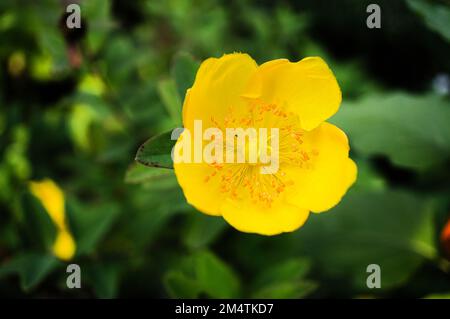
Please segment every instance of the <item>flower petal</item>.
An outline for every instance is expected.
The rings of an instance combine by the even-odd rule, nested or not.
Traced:
[[[219,179],[212,178],[207,182],[205,181],[210,174],[215,170],[206,163],[174,163],[174,169],[178,182],[182,189],[188,203],[200,211],[209,215],[213,215],[217,216],[220,215],[219,210],[220,202],[223,195],[220,191],[219,182],[218,184]]]
[[[227,222],[241,232],[256,233],[263,235],[274,235],[286,232],[291,232],[302,226],[306,221],[309,215],[308,210],[297,207],[280,200],[276,201],[269,207],[263,207],[248,200],[240,201],[228,199],[223,202],[220,210],[222,215]]]
[[[183,107],[183,124],[185,128],[193,129],[193,120],[203,120],[203,127],[215,126],[211,122],[211,116],[220,119],[224,119],[231,107],[238,111],[243,108],[248,107],[240,95],[247,84],[250,77],[257,70],[257,64],[248,54],[234,53],[225,55],[220,58],[209,58],[202,63],[197,73],[195,81],[191,89],[187,92]]]
[[[62,260],[67,261],[71,259],[72,259],[75,254],[76,248],[76,244],[72,236],[68,231],[64,230],[60,230],[57,235],[56,239],[53,245],[53,251],[54,255]]]
[[[294,181],[294,185],[286,190],[286,198],[290,203],[300,207],[304,207],[314,212],[320,212],[325,211],[336,205],[341,199],[351,185],[355,182],[357,173],[357,168],[355,164],[348,156],[349,149],[347,137],[344,132],[334,125],[324,122],[320,126],[304,135],[304,147],[317,151],[317,155],[312,158],[310,163],[301,168],[292,166],[287,169],[287,175]]]
[[[39,200],[49,215],[52,220],[58,228],[65,228],[65,206],[64,193],[56,183],[52,180],[48,179],[45,179],[41,181],[30,181],[29,185],[31,193]]]
[[[275,60],[262,64],[254,75],[250,80],[248,85],[242,96],[248,98],[259,98],[266,103],[273,103],[278,105],[285,106],[287,110],[299,115],[302,128],[309,131],[313,129],[337,112],[342,99],[340,89],[336,80],[332,72],[324,61],[318,57],[309,57],[294,63],[284,59]]]
[[[219,209],[220,199],[224,196],[220,191],[219,178],[210,178],[215,171],[215,168],[205,162],[194,163],[194,143],[193,139],[189,139],[191,135],[185,131],[180,136],[177,141],[172,154],[174,161],[174,171],[179,184],[181,187],[188,203],[205,213],[211,215],[219,215]],[[182,162],[183,156],[188,153],[190,156],[186,155],[186,162]],[[190,146],[190,150],[183,149]]]

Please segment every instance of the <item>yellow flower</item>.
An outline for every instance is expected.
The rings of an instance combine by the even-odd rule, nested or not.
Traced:
[[[58,233],[55,241],[53,245],[52,250],[54,255],[62,260],[67,261],[72,259],[75,253],[76,247],[75,241],[69,231],[65,229],[61,229]]]
[[[66,222],[65,211],[65,204],[64,195],[61,189],[51,179],[46,179],[38,182],[33,181],[29,183],[30,191],[41,203],[45,210],[46,210],[57,229],[57,236],[52,248],[54,255],[63,260],[69,260],[74,256],[76,248],[75,242],[70,232]]]
[[[173,162],[176,176],[188,202],[202,212],[211,215],[222,216],[227,222],[240,231],[270,235],[293,231],[302,226],[311,212],[323,212],[335,206],[355,180],[357,169],[353,161],[348,157],[349,147],[345,133],[335,126],[324,121],[338,111],[341,100],[341,91],[332,72],[320,57],[310,57],[294,63],[284,59],[273,60],[259,66],[249,55],[235,53],[216,58],[209,58],[201,64],[192,87],[187,91],[183,107],[183,126],[190,131],[194,131],[194,121],[202,120],[202,130],[215,126],[223,131],[230,127],[279,128],[279,170],[272,174],[262,174],[260,168],[262,163],[208,163],[204,161],[199,163]],[[184,132],[177,142],[176,147],[183,142]]]

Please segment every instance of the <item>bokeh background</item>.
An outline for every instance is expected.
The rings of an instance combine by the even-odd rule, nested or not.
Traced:
[[[450,214],[450,59],[450,7],[447,1],[403,0],[375,1],[381,8],[381,30],[366,27],[368,1],[351,0],[335,1],[229,1],[193,0],[143,1],[95,0],[81,1],[82,30],[68,30],[64,25],[66,1],[1,0],[0,5],[0,291],[1,297],[103,297],[217,297],[322,298],[450,297],[450,229],[444,230]],[[187,204],[171,170],[138,166],[133,159],[139,146],[149,138],[179,125],[179,114],[185,89],[191,85],[199,60],[237,51],[247,52],[260,63],[280,57],[296,61],[307,56],[323,56],[334,72],[343,91],[343,105],[332,121],[349,135],[352,157],[359,166],[359,179],[339,205],[327,213],[311,216],[306,225],[296,232],[273,237],[239,233],[221,219],[200,214]],[[69,261],[60,260],[51,253],[56,230],[47,212],[29,192],[29,181],[50,178],[58,184],[65,194],[67,223],[76,243],[76,255]],[[77,263],[82,271],[82,289],[66,288],[66,264]],[[368,264],[381,266],[381,289],[369,289],[366,285]]]

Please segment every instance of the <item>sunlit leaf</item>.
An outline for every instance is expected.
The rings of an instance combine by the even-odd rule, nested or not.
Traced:
[[[77,146],[83,150],[88,150],[91,145],[91,141],[89,133],[90,128],[92,123],[98,119],[98,115],[93,108],[88,105],[84,104],[77,104],[73,106],[72,111],[69,118],[69,126],[70,132],[74,142]]]
[[[38,79],[48,80],[52,76],[56,76],[63,72],[67,72],[69,68],[69,64],[66,52],[66,45],[63,38],[62,34],[55,29],[51,28],[46,28],[37,34],[42,52],[49,60],[45,61],[51,61],[51,69],[49,74],[40,73],[43,77]]]
[[[92,1],[83,2],[80,7],[81,7],[82,16],[86,18],[83,22],[87,23],[88,32],[87,37],[89,47],[92,52],[97,52],[102,46],[106,40],[108,33],[112,26],[110,14],[110,5],[111,5],[110,1],[100,0],[90,0]]]

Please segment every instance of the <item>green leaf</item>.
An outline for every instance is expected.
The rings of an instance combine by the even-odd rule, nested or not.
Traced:
[[[175,126],[181,126],[182,120],[181,122],[181,117],[182,103],[179,95],[177,91],[176,85],[173,79],[166,79],[158,81],[158,92],[162,101],[172,120]]]
[[[175,126],[182,126],[182,115],[181,117],[182,103],[187,89],[192,86],[199,63],[194,60],[192,56],[186,53],[180,53],[175,56],[171,72],[172,78],[160,80],[157,87],[159,95]]]
[[[54,76],[59,75],[60,73],[68,71],[69,67],[69,64],[66,52],[66,45],[63,37],[61,33],[57,30],[53,28],[46,28],[37,33],[38,42],[44,55],[50,59],[50,73],[44,76],[43,80],[47,80]]]
[[[67,211],[71,227],[77,243],[77,255],[89,254],[93,252],[99,243],[111,228],[119,215],[120,212],[115,204],[108,204],[85,206],[78,203],[73,199],[70,199]]]
[[[450,299],[450,293],[434,293],[436,294],[431,294],[424,297],[424,299]]]
[[[73,142],[77,146],[81,149],[86,151],[92,148],[92,137],[90,134],[90,129],[93,123],[99,120],[99,115],[93,108],[86,104],[77,104],[73,106],[68,122],[68,126]]]
[[[356,183],[352,187],[352,189],[370,190],[377,191],[381,191],[387,188],[387,184],[385,179],[383,179],[375,169],[369,160],[365,159],[357,158],[356,160],[356,164],[358,168],[358,174]]]
[[[133,163],[129,168],[126,173],[125,182],[131,184],[137,184],[155,182],[159,182],[164,179],[172,177],[174,174],[173,170],[165,169],[159,169],[154,167],[150,167],[137,163]]]
[[[168,223],[176,214],[192,212],[192,207],[188,205],[174,175],[173,177],[155,182],[148,182],[151,186],[144,183],[141,187],[133,187],[132,194],[129,194],[129,201],[133,203],[126,215],[126,222],[121,225],[120,231],[124,237],[120,239],[118,243],[114,243],[114,247],[125,246],[127,252],[136,251],[137,255],[142,256],[142,251],[149,243],[158,238],[160,234],[165,234],[173,228]],[[174,184],[171,187],[164,182],[169,181]]]
[[[28,246],[34,250],[38,250],[43,252],[50,251],[53,245],[57,232],[56,228],[48,213],[39,200],[29,192],[24,192],[22,199],[24,219],[21,222],[24,228],[24,233],[21,235],[22,241],[30,245]]]
[[[312,257],[316,269],[333,278],[348,278],[357,289],[368,292],[366,281],[368,274],[366,270],[369,264],[378,264],[381,268],[381,289],[389,289],[404,284],[425,260],[434,260],[438,254],[434,241],[433,209],[429,202],[424,201],[416,195],[400,192],[358,192],[350,191],[339,205],[330,212],[311,216],[307,223],[300,232],[295,234],[296,241],[303,244],[299,247],[302,254]]]
[[[284,261],[276,265],[272,266],[265,270],[257,277],[256,281],[256,285],[262,286],[267,284],[284,281],[289,281],[298,280],[304,278],[311,268],[311,263],[309,259],[299,258],[292,258]]]
[[[317,287],[316,283],[308,280],[300,282],[286,282],[274,283],[270,285],[266,286],[259,290],[254,293],[252,297],[259,299],[263,298],[274,299],[295,299],[304,297],[313,292]]]
[[[119,269],[116,265],[106,264],[97,264],[93,265],[87,265],[87,267],[83,267],[83,271],[85,275],[88,279],[94,290],[95,294],[98,298],[103,298],[107,299],[114,298],[117,296],[119,285]]]
[[[434,3],[430,1],[416,0],[407,0],[407,3],[410,8],[424,19],[425,24],[432,30],[439,33],[442,36],[448,41],[450,41],[450,8],[442,4]]]
[[[450,127],[447,122],[450,117],[450,103],[441,97],[431,95],[423,96],[413,96],[400,93],[389,95],[377,95],[368,97],[357,102],[345,103],[339,112],[330,120],[349,135],[350,142],[358,152],[367,155],[375,155],[379,154],[387,156],[396,165],[420,170],[424,170],[444,162],[450,157]]]
[[[206,293],[213,298],[234,298],[238,297],[239,291],[239,281],[232,269],[221,260],[211,253],[206,250],[195,255],[194,259],[196,276],[199,284]]]
[[[176,268],[168,272],[164,281],[166,288],[170,296],[180,298],[194,298],[204,294],[212,298],[238,298],[240,289],[239,281],[234,272],[229,266],[209,251],[200,251],[177,262]]]
[[[135,160],[140,163],[147,166],[165,168],[173,168],[173,164],[171,156],[171,152],[174,145],[175,145],[176,141],[171,139],[172,131],[170,131],[165,133],[155,136],[146,141],[138,150]]]
[[[170,297],[175,298],[197,298],[201,291],[201,290],[196,281],[187,277],[184,273],[173,271],[167,274],[164,279],[164,284],[167,291]]]
[[[180,189],[177,179],[173,171],[168,169],[152,167],[146,167],[152,169],[165,171],[166,176],[161,176],[161,178],[156,179],[156,178],[145,181],[140,185],[147,191],[157,191],[166,190],[175,191]],[[183,203],[187,203],[183,195],[181,195],[181,199]],[[166,172],[166,171],[172,172],[170,174]],[[187,207],[192,207],[188,205]]]
[[[195,211],[191,213],[189,217],[190,219],[188,223],[185,235],[183,236],[183,240],[187,247],[194,249],[205,247],[212,242],[225,230],[227,226],[225,221],[221,217],[209,216],[200,213]]]
[[[86,18],[90,30],[96,30],[87,33],[87,42],[90,50],[94,53],[98,51],[102,47],[106,40],[109,32],[112,27],[110,2],[102,0],[90,0],[92,1],[82,2],[81,7],[82,16]]]
[[[311,263],[308,259],[300,258],[292,258],[284,261],[274,266],[269,266],[258,275],[255,281],[253,297],[256,298],[300,298],[305,296],[317,288],[317,284],[309,280],[305,280],[304,278],[311,268]]]
[[[58,260],[53,256],[34,253],[23,253],[14,257],[6,263],[0,266],[0,279],[11,274],[18,274],[20,279],[21,288],[25,291],[30,291],[42,282],[59,264]]]
[[[187,90],[193,85],[195,78],[196,73],[199,66],[199,62],[194,59],[193,56],[188,53],[184,52],[179,52],[174,58],[174,59],[171,71],[172,78],[174,79],[178,93],[178,96],[184,99]]]

